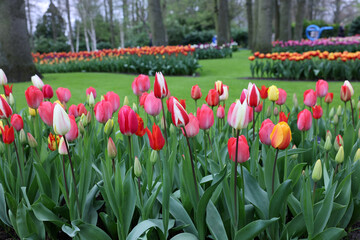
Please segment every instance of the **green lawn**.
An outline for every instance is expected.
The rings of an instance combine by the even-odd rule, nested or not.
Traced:
[[[227,106],[231,105],[229,103],[239,97],[243,88],[247,88],[249,80],[238,79],[241,77],[250,77],[251,75],[249,67],[250,63],[247,59],[250,53],[247,49],[239,52],[235,52],[232,58],[209,60],[200,60],[202,67],[199,77],[169,77],[165,76],[171,94],[181,99],[186,99],[187,107],[188,111],[194,111],[194,103],[190,96],[191,85],[198,84],[202,90],[203,96],[198,104],[205,103],[205,98],[209,89],[214,87],[214,82],[218,80],[222,80],[224,84],[229,85],[229,100]],[[97,91],[98,96],[104,94],[108,91],[113,91],[120,95],[121,105],[125,96],[128,96],[130,103],[136,100],[131,88],[131,83],[136,75],[106,73],[61,73],[57,74],[45,74],[43,80],[46,84],[50,84],[54,90],[54,95],[57,87],[65,87],[70,89],[72,94],[70,104],[77,104],[86,100],[85,92],[86,88],[90,86],[94,87]],[[254,80],[257,86],[265,85],[269,86],[273,84],[287,91],[288,97],[286,104],[292,107],[292,97],[295,92],[297,94],[299,103],[302,103],[303,97],[303,92],[307,89],[311,88],[315,89],[315,82],[301,81],[280,81]],[[13,93],[16,99],[18,110],[27,107],[24,95],[26,88],[31,85],[30,78],[28,82],[14,84]],[[334,93],[334,102],[331,106],[336,106],[341,103],[340,98],[340,87],[344,81],[337,82],[329,82],[329,91]],[[359,96],[360,88],[360,82],[352,82],[357,97]],[[154,77],[150,77],[152,86],[154,81]]]

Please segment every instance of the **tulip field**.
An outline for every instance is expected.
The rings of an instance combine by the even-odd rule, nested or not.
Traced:
[[[238,78],[250,75],[248,53],[236,53],[233,58],[200,61],[204,67],[200,77],[169,77],[163,72],[156,72],[153,77],[145,74],[128,75],[89,73],[45,74],[43,79],[35,75],[25,83],[11,85],[7,82],[6,73],[0,70],[0,83],[4,89],[0,97],[0,227],[22,239],[190,239],[343,239],[360,219],[360,125],[359,82],[345,80],[333,82],[323,79],[301,82],[246,80]]]

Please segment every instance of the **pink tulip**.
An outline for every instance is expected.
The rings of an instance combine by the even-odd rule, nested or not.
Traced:
[[[316,92],[317,96],[323,98],[321,97],[325,97],[328,92],[328,89],[329,87],[327,82],[321,79],[317,81],[316,86]]]
[[[67,132],[65,136],[67,140],[68,141],[70,142],[75,140],[78,136],[78,131],[79,133],[78,129],[77,122],[76,124],[75,118],[72,114],[70,117],[69,115],[71,127],[69,132],[68,133]]]
[[[113,111],[113,113],[117,111],[119,109],[120,105],[120,100],[119,96],[115,93],[111,91],[109,92],[107,92],[105,96],[104,94],[104,99],[109,102],[111,103]]]
[[[223,119],[225,116],[225,111],[223,106],[221,105],[220,104],[217,110],[217,116],[219,119]]]
[[[106,123],[112,116],[113,112],[113,108],[110,102],[105,100],[103,100],[101,101],[96,103],[94,107],[94,111],[95,115],[97,121],[101,123]]]
[[[136,96],[141,96],[142,93],[148,91],[150,87],[150,80],[148,76],[143,74],[141,74],[137,77],[136,77],[132,83],[132,87],[133,91]]]
[[[77,105],[78,116],[81,116],[82,114],[86,115],[87,114],[87,110],[84,105],[84,104],[81,103]]]
[[[152,116],[156,116],[159,115],[162,109],[162,104],[160,99],[155,97],[153,92],[151,92],[146,98],[144,105],[144,108],[146,113]]]
[[[86,93],[87,99],[89,97],[92,92],[94,99],[96,99],[97,93],[95,88],[91,87],[90,87],[86,89]]]
[[[30,108],[37,109],[42,101],[43,101],[44,97],[42,92],[38,88],[34,86],[29,86],[25,92],[25,95],[27,103]]]
[[[249,148],[247,141],[244,135],[240,135],[238,139],[238,147],[237,158],[237,162],[240,163],[246,162],[249,158],[250,157]],[[228,149],[229,157],[231,160],[235,162],[236,156],[236,138],[233,137],[228,140]]]
[[[236,104],[235,102],[231,104],[228,112],[227,119],[228,124],[231,126],[231,116],[234,108]]]
[[[196,113],[199,123],[199,125],[200,129],[205,130],[206,130],[212,127],[214,123],[214,116],[213,112],[211,108],[204,104],[203,103],[202,107],[197,109],[197,115]]]
[[[287,96],[287,95],[286,91],[280,88],[278,88],[279,93],[279,97],[277,101],[275,103],[278,105],[282,105],[286,102]]]
[[[22,115],[17,114],[13,114],[11,117],[11,124],[16,130],[17,131],[21,131],[19,130],[23,129],[24,125],[23,120],[21,116]]]
[[[138,126],[138,122],[137,117],[135,113],[129,106],[125,105],[126,106],[121,107],[118,114],[118,121],[121,133],[127,136],[129,136],[137,132]]]
[[[50,102],[42,102],[39,107],[38,109],[39,115],[43,122],[47,125],[51,127],[53,124],[53,113],[55,105]]]
[[[140,99],[140,103],[139,101],[140,106],[143,106],[143,108],[147,97],[149,94],[146,92],[145,92],[141,95]]]
[[[242,104],[246,99],[248,94],[248,90],[247,89],[243,89],[241,94],[240,97],[240,103]]]
[[[312,125],[312,116],[311,112],[307,109],[305,109],[298,113],[297,125],[299,130],[302,131],[306,131],[310,129]]]
[[[273,123],[270,119],[267,119],[262,122],[259,132],[259,136],[260,140],[263,144],[270,145],[271,145],[271,141],[270,136],[275,125]]]
[[[309,107],[311,107],[315,105],[317,100],[317,97],[315,91],[313,89],[309,89],[304,92],[304,104]]]
[[[58,98],[61,103],[66,103],[70,100],[71,96],[71,93],[69,89],[61,87],[59,87],[56,91],[57,98]]]
[[[263,102],[262,102],[256,107],[255,108],[255,112],[259,113],[260,112],[262,111],[263,107]]]
[[[252,122],[253,120],[253,108],[249,106],[248,107],[247,113],[248,115],[248,122]]]
[[[44,99],[51,99],[53,96],[53,90],[51,86],[47,84],[45,84],[42,88],[43,96],[44,94]]]
[[[78,109],[76,105],[71,105],[68,110],[68,113],[70,117],[71,115],[75,117],[75,118],[79,116]]]
[[[9,118],[12,114],[13,112],[10,106],[4,98],[0,95],[0,118]]]
[[[191,113],[187,116],[189,116],[189,121],[187,125],[185,127],[186,132],[188,137],[192,137],[196,136],[199,132],[199,121],[197,117],[196,117]],[[184,130],[182,128],[183,134],[185,136]]]
[[[65,141],[64,142],[64,137],[61,137],[59,142],[58,151],[60,155],[67,155],[68,153],[67,149],[67,145]]]
[[[193,86],[192,85],[191,93],[191,97],[195,100],[197,100],[201,98],[202,96],[201,90],[199,86],[197,84]]]

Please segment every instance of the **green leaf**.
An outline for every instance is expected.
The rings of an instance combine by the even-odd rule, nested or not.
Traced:
[[[125,228],[125,233],[127,233],[129,229],[134,212],[136,201],[135,202],[136,196],[136,192],[133,180],[132,173],[132,168],[130,168],[130,169],[127,173],[123,184],[123,188],[122,197],[123,195],[122,203],[123,203],[121,207],[122,209],[122,214],[124,218],[124,220],[122,228]]]
[[[257,236],[263,231],[270,225],[278,220],[280,218],[273,218],[269,220],[257,220],[250,223],[235,233],[235,240],[251,240],[255,238]]]
[[[224,240],[228,240],[226,232],[221,216],[212,201],[210,201],[207,207],[206,218],[206,222],[208,226],[211,233],[215,239]]]
[[[287,180],[281,184],[276,190],[270,200],[269,211],[269,216],[270,218],[274,217],[278,217],[280,214],[280,210],[281,212],[284,208],[285,203],[286,204],[288,196],[289,196],[292,191],[291,185],[292,181],[291,180]]]
[[[6,204],[5,199],[5,195],[4,190],[2,184],[0,184],[0,220],[4,223],[9,226],[11,226],[11,224],[7,214]]]
[[[181,233],[177,235],[170,239],[173,240],[196,240],[198,239],[197,236],[194,235],[190,233]]]
[[[289,176],[287,176],[289,177],[287,178],[292,180],[292,188],[294,188],[294,187],[297,183],[301,175],[302,171],[304,167],[305,165],[306,167],[306,163],[300,163],[296,165],[291,171]]]
[[[289,156],[296,154],[298,154],[310,151],[312,149],[297,148],[295,149],[288,149],[287,154]],[[278,158],[279,159],[285,156],[286,152],[285,151],[281,151],[280,153],[279,151]]]
[[[304,180],[302,189],[303,188],[301,196],[301,206],[303,213],[306,226],[309,236],[311,236],[314,231],[314,230],[313,209],[311,195],[310,181],[308,180]]]
[[[111,240],[111,239],[103,230],[98,227],[94,225],[82,222],[79,220],[77,220],[72,222],[73,226],[77,226],[80,231],[76,233],[79,235],[80,239],[86,240],[89,239],[96,239],[107,240]]]
[[[156,219],[149,219],[141,222],[134,227],[127,237],[126,240],[137,240],[149,229],[155,227],[161,230],[162,233],[164,233],[164,230],[162,220]],[[171,227],[173,226],[175,221],[174,220],[170,220],[169,223],[169,228],[173,228]]]
[[[334,228],[329,228],[313,237],[312,240],[325,240],[323,239],[330,240],[336,240],[341,239],[347,235],[344,229],[338,228],[332,227]]]
[[[40,221],[47,222],[45,221],[51,222],[55,224],[60,227],[65,223],[59,218],[51,211],[47,208],[41,203],[35,203],[37,204],[33,204],[31,207],[36,218]]]
[[[280,239],[282,240],[291,239],[296,236],[300,236],[302,233],[306,231],[306,227],[304,221],[303,215],[304,214],[300,213],[294,217],[291,221],[287,223],[283,231],[282,231]]]

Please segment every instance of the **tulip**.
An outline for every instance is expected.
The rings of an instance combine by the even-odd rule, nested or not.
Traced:
[[[136,113],[136,115],[138,122],[138,128],[136,132],[135,131],[135,135],[140,136],[138,137],[142,137],[146,132],[146,129],[144,129],[144,122],[142,118]]]
[[[217,106],[219,103],[219,96],[218,92],[214,89],[210,89],[208,95],[207,94],[205,101],[206,99],[207,104],[212,107]]]
[[[71,126],[70,131],[65,134],[66,140],[70,142],[75,141],[73,140],[77,139],[79,131],[78,128],[77,124],[75,120],[75,118],[72,114],[71,116],[69,116]]]
[[[236,153],[236,139],[237,138],[233,137],[228,140],[228,146],[229,158],[233,161],[235,162],[236,160],[236,155],[237,155],[237,161],[238,163],[242,163],[247,161],[249,158],[250,157],[249,148],[247,141],[244,135],[240,135],[238,139],[238,150],[237,154]]]
[[[144,106],[145,102],[146,99],[149,94],[146,92],[145,92],[141,95],[139,103],[140,106]]]
[[[341,105],[339,105],[336,112],[337,115],[340,116],[342,115],[342,109]]]
[[[9,103],[12,107],[14,105],[15,101],[15,100],[12,93],[10,93],[9,96]]]
[[[266,145],[271,145],[271,141],[270,136],[275,125],[273,123],[270,119],[267,119],[262,122],[259,132],[259,137],[261,142]]]
[[[19,130],[23,129],[24,125],[22,117],[18,114],[13,114],[11,117],[11,124],[15,129],[17,131],[21,131]]]
[[[110,159],[114,159],[117,155],[117,149],[114,142],[113,141],[111,137],[109,137],[107,147],[107,152],[108,156]]]
[[[322,117],[323,113],[323,111],[320,105],[314,105],[316,106],[312,107],[313,113],[313,117],[314,119],[318,119]]]
[[[67,148],[67,144],[64,140],[64,137],[61,137],[58,147],[58,151],[60,155],[67,155],[68,153]]]
[[[2,86],[4,87],[4,92],[6,97],[9,97],[11,95],[9,94],[13,92],[12,91],[13,83],[11,86],[7,85]]]
[[[319,181],[322,177],[322,164],[320,159],[318,159],[315,164],[312,174],[312,178],[314,182],[315,182]]]
[[[330,151],[332,146],[331,141],[331,137],[329,136],[327,136],[326,139],[324,146],[324,148],[326,151]]]
[[[269,100],[274,102],[278,100],[279,96],[279,91],[277,87],[273,85],[269,87],[268,90],[268,98]]]
[[[37,113],[37,110],[29,107],[29,115],[33,117],[35,117]]]
[[[45,124],[49,126],[52,126],[53,124],[53,113],[55,105],[50,102],[41,102],[40,106],[39,106],[38,110],[40,117]]]
[[[217,111],[217,113],[216,114],[219,119],[223,119],[225,116],[225,111],[223,106],[221,105],[219,105]]]
[[[269,119],[270,118],[272,114],[272,110],[270,106],[267,108],[266,115]]]
[[[219,100],[221,101],[225,101],[227,100],[229,96],[229,91],[228,93],[229,87],[227,85],[223,85],[223,93],[219,96]]]
[[[180,99],[179,103],[180,103],[185,110],[186,110],[186,100],[184,99]]]
[[[327,82],[321,79],[317,81],[316,86],[316,95],[321,98],[326,96],[328,92],[328,89],[329,87]]]
[[[329,135],[331,141],[332,138],[332,135],[330,131],[331,130],[327,130],[326,135],[327,138]]]
[[[132,83],[132,87],[133,93],[137,96],[141,96],[143,92],[147,92],[149,90],[150,86],[150,80],[148,76],[146,75],[141,74],[137,77],[136,77]]]
[[[219,80],[215,82],[215,84],[214,89],[218,92],[219,96],[223,94],[223,85],[222,81]]]
[[[288,119],[290,114],[290,111],[287,116],[286,116],[284,112],[280,112],[279,118],[279,122],[284,122],[288,123]]]
[[[133,105],[132,108],[136,113],[138,111],[137,104],[136,105],[133,101]]]
[[[274,116],[278,117],[277,116],[279,115],[279,111],[277,107],[275,107],[273,112]]]
[[[78,109],[76,105],[71,105],[68,110],[68,114],[74,116],[75,118],[79,116]]]
[[[118,122],[120,129],[120,130],[123,135],[130,136],[135,133],[137,132],[138,126],[138,121],[135,113],[129,106],[125,105],[126,106],[121,107],[118,113]]]
[[[60,87],[56,90],[56,94],[58,99],[61,103],[66,103],[70,100],[71,96],[71,93],[69,89],[61,87]]]
[[[28,143],[31,148],[36,148],[38,145],[37,141],[35,139],[31,134],[32,133],[27,133],[27,139]]]
[[[0,128],[2,136],[3,141],[5,144],[9,144],[13,143],[15,138],[14,133],[14,129],[12,125],[9,129],[9,126],[7,125],[4,126],[6,127],[2,127]]]
[[[277,101],[275,102],[276,104],[281,106],[281,105],[285,104],[287,98],[287,94],[286,91],[280,88],[278,88],[279,93],[279,97]]]
[[[247,89],[243,89],[241,94],[240,97],[240,102],[241,104],[247,99],[248,91]]]
[[[188,137],[192,137],[196,136],[199,132],[199,121],[197,117],[195,117],[191,112],[189,115],[189,121],[187,125],[185,126],[185,130],[187,134]],[[185,133],[183,129],[182,130],[184,137],[185,135]]]
[[[192,99],[197,100],[201,98],[202,96],[201,90],[199,86],[197,84],[193,86],[192,85],[191,94]]]
[[[88,98],[88,103],[91,108],[95,106],[95,100],[92,92],[90,92],[89,99]]]
[[[44,99],[51,99],[53,96],[53,90],[51,86],[47,84],[45,84],[42,88],[42,92],[44,96]]]
[[[104,99],[109,102],[110,102],[112,106],[113,112],[114,113],[119,109],[120,105],[120,100],[119,96],[115,93],[111,91],[109,92],[107,92],[105,96],[104,94]]]
[[[343,140],[342,136],[340,134],[338,135],[337,135],[334,141],[334,148],[337,152],[341,146],[343,146],[344,143]]]
[[[114,127],[114,123],[113,119],[110,118],[106,123],[104,127],[104,132],[108,137],[112,132]]]
[[[336,126],[337,125],[339,120],[338,121],[338,116],[336,113],[333,118],[333,122]]]
[[[309,107],[311,107],[315,105],[317,100],[317,97],[315,91],[313,89],[309,89],[305,91],[303,97],[304,95],[304,104]]]
[[[65,111],[59,104],[55,104],[55,106],[53,112],[53,124],[54,132],[59,135],[64,135],[69,132],[71,128],[71,124],[70,119],[68,115]]]
[[[160,99],[155,97],[154,93],[152,91],[146,98],[144,105],[145,112],[150,115],[155,117],[155,116],[159,115],[162,110],[162,104]]]
[[[197,109],[197,115],[196,113],[199,123],[199,125],[200,129],[205,130],[209,129],[213,126],[214,122],[214,118],[213,111],[207,105],[203,104],[202,107]]]
[[[349,89],[352,97],[354,94],[354,90],[351,84],[348,80],[344,81],[343,87],[344,86],[347,86]]]
[[[60,136],[58,135],[55,137],[51,132],[48,137],[48,147],[51,151],[55,151],[58,147],[60,139]]]
[[[138,158],[136,157],[135,156],[134,165],[134,173],[137,178],[139,178],[140,177],[142,173],[142,169],[141,164]]]
[[[101,123],[105,123],[112,117],[113,111],[113,107],[109,101],[103,100],[95,104],[94,111],[96,120]]]
[[[151,152],[150,158],[150,162],[153,164],[155,164],[158,158],[158,155],[157,151],[153,150]]]
[[[37,88],[41,90],[43,88],[44,84],[43,82],[38,75],[35,74],[35,75],[31,77],[32,84]]]
[[[299,111],[297,122],[298,129],[301,131],[306,131],[310,129],[312,125],[312,116],[310,111],[306,109],[305,109],[300,112]]]
[[[359,147],[355,154],[353,162],[354,161],[355,162],[360,160],[360,149]]]
[[[351,100],[351,92],[348,86],[344,85],[342,86],[341,87],[340,96],[342,101],[346,102],[350,100]]]
[[[332,103],[333,99],[333,93],[327,93],[325,96],[324,102],[330,104],[328,103]]]
[[[293,95],[293,104],[295,109],[299,108],[298,107],[298,102],[297,97],[295,92]]]
[[[3,70],[1,68],[0,70],[0,85],[4,85],[3,86],[7,84],[7,78]]]
[[[260,103],[260,94],[258,90],[258,89],[255,84],[249,83],[248,87],[247,96],[247,102],[248,106],[253,107],[255,107],[259,105]]]
[[[263,84],[261,88],[262,89],[258,88],[260,95],[260,96],[264,101],[267,97],[268,99],[268,88],[266,88]]]
[[[189,117],[186,111],[179,102],[175,99],[173,101],[172,121],[173,123],[176,127],[184,127],[188,124],[189,120]]]
[[[87,109],[85,108],[84,104],[81,103],[77,105],[77,108],[78,116],[82,116],[80,115],[84,114],[86,115],[87,113]]]
[[[263,102],[262,102],[256,107],[255,108],[255,112],[260,113],[262,111],[263,107]]]
[[[344,151],[343,146],[341,146],[338,151],[335,157],[335,162],[339,164],[341,164],[344,160]]]
[[[25,92],[25,95],[27,103],[30,108],[37,109],[44,98],[43,94],[39,89],[34,86],[29,86]]]
[[[232,110],[230,107],[228,115],[228,121],[230,126],[238,130],[245,128],[246,128],[249,122],[248,106],[247,105],[245,102],[241,104],[239,100],[238,100],[234,106]],[[230,119],[229,121],[229,117],[230,115]]]
[[[124,102],[123,103],[124,105],[128,105],[129,107],[129,101],[127,96],[124,97]]]
[[[271,143],[271,144],[273,148],[282,150],[286,149],[289,145],[292,139],[291,131],[289,125],[285,122],[281,122],[277,124],[276,124],[273,129],[270,135]]]
[[[23,145],[28,142],[27,141],[26,135],[24,129],[21,129],[19,133],[19,139],[21,144]],[[1,123],[0,129],[1,128],[3,127]]]
[[[86,89],[86,94],[87,100],[89,98],[91,93],[92,93],[94,100],[96,98],[97,94],[96,89],[92,87],[90,87]]]
[[[147,134],[149,139],[150,147],[154,150],[158,151],[162,149],[165,144],[165,140],[158,125],[157,126],[154,122],[153,124],[152,129],[152,133],[147,127],[146,130]]]
[[[78,121],[78,127],[80,135],[79,133],[80,137],[82,133],[83,135],[85,133],[85,129],[83,124],[82,121]]]
[[[168,89],[166,81],[162,73],[161,72],[157,72],[155,76],[154,89],[154,93],[155,97],[163,99],[161,98],[163,98],[167,96],[169,92]]]

